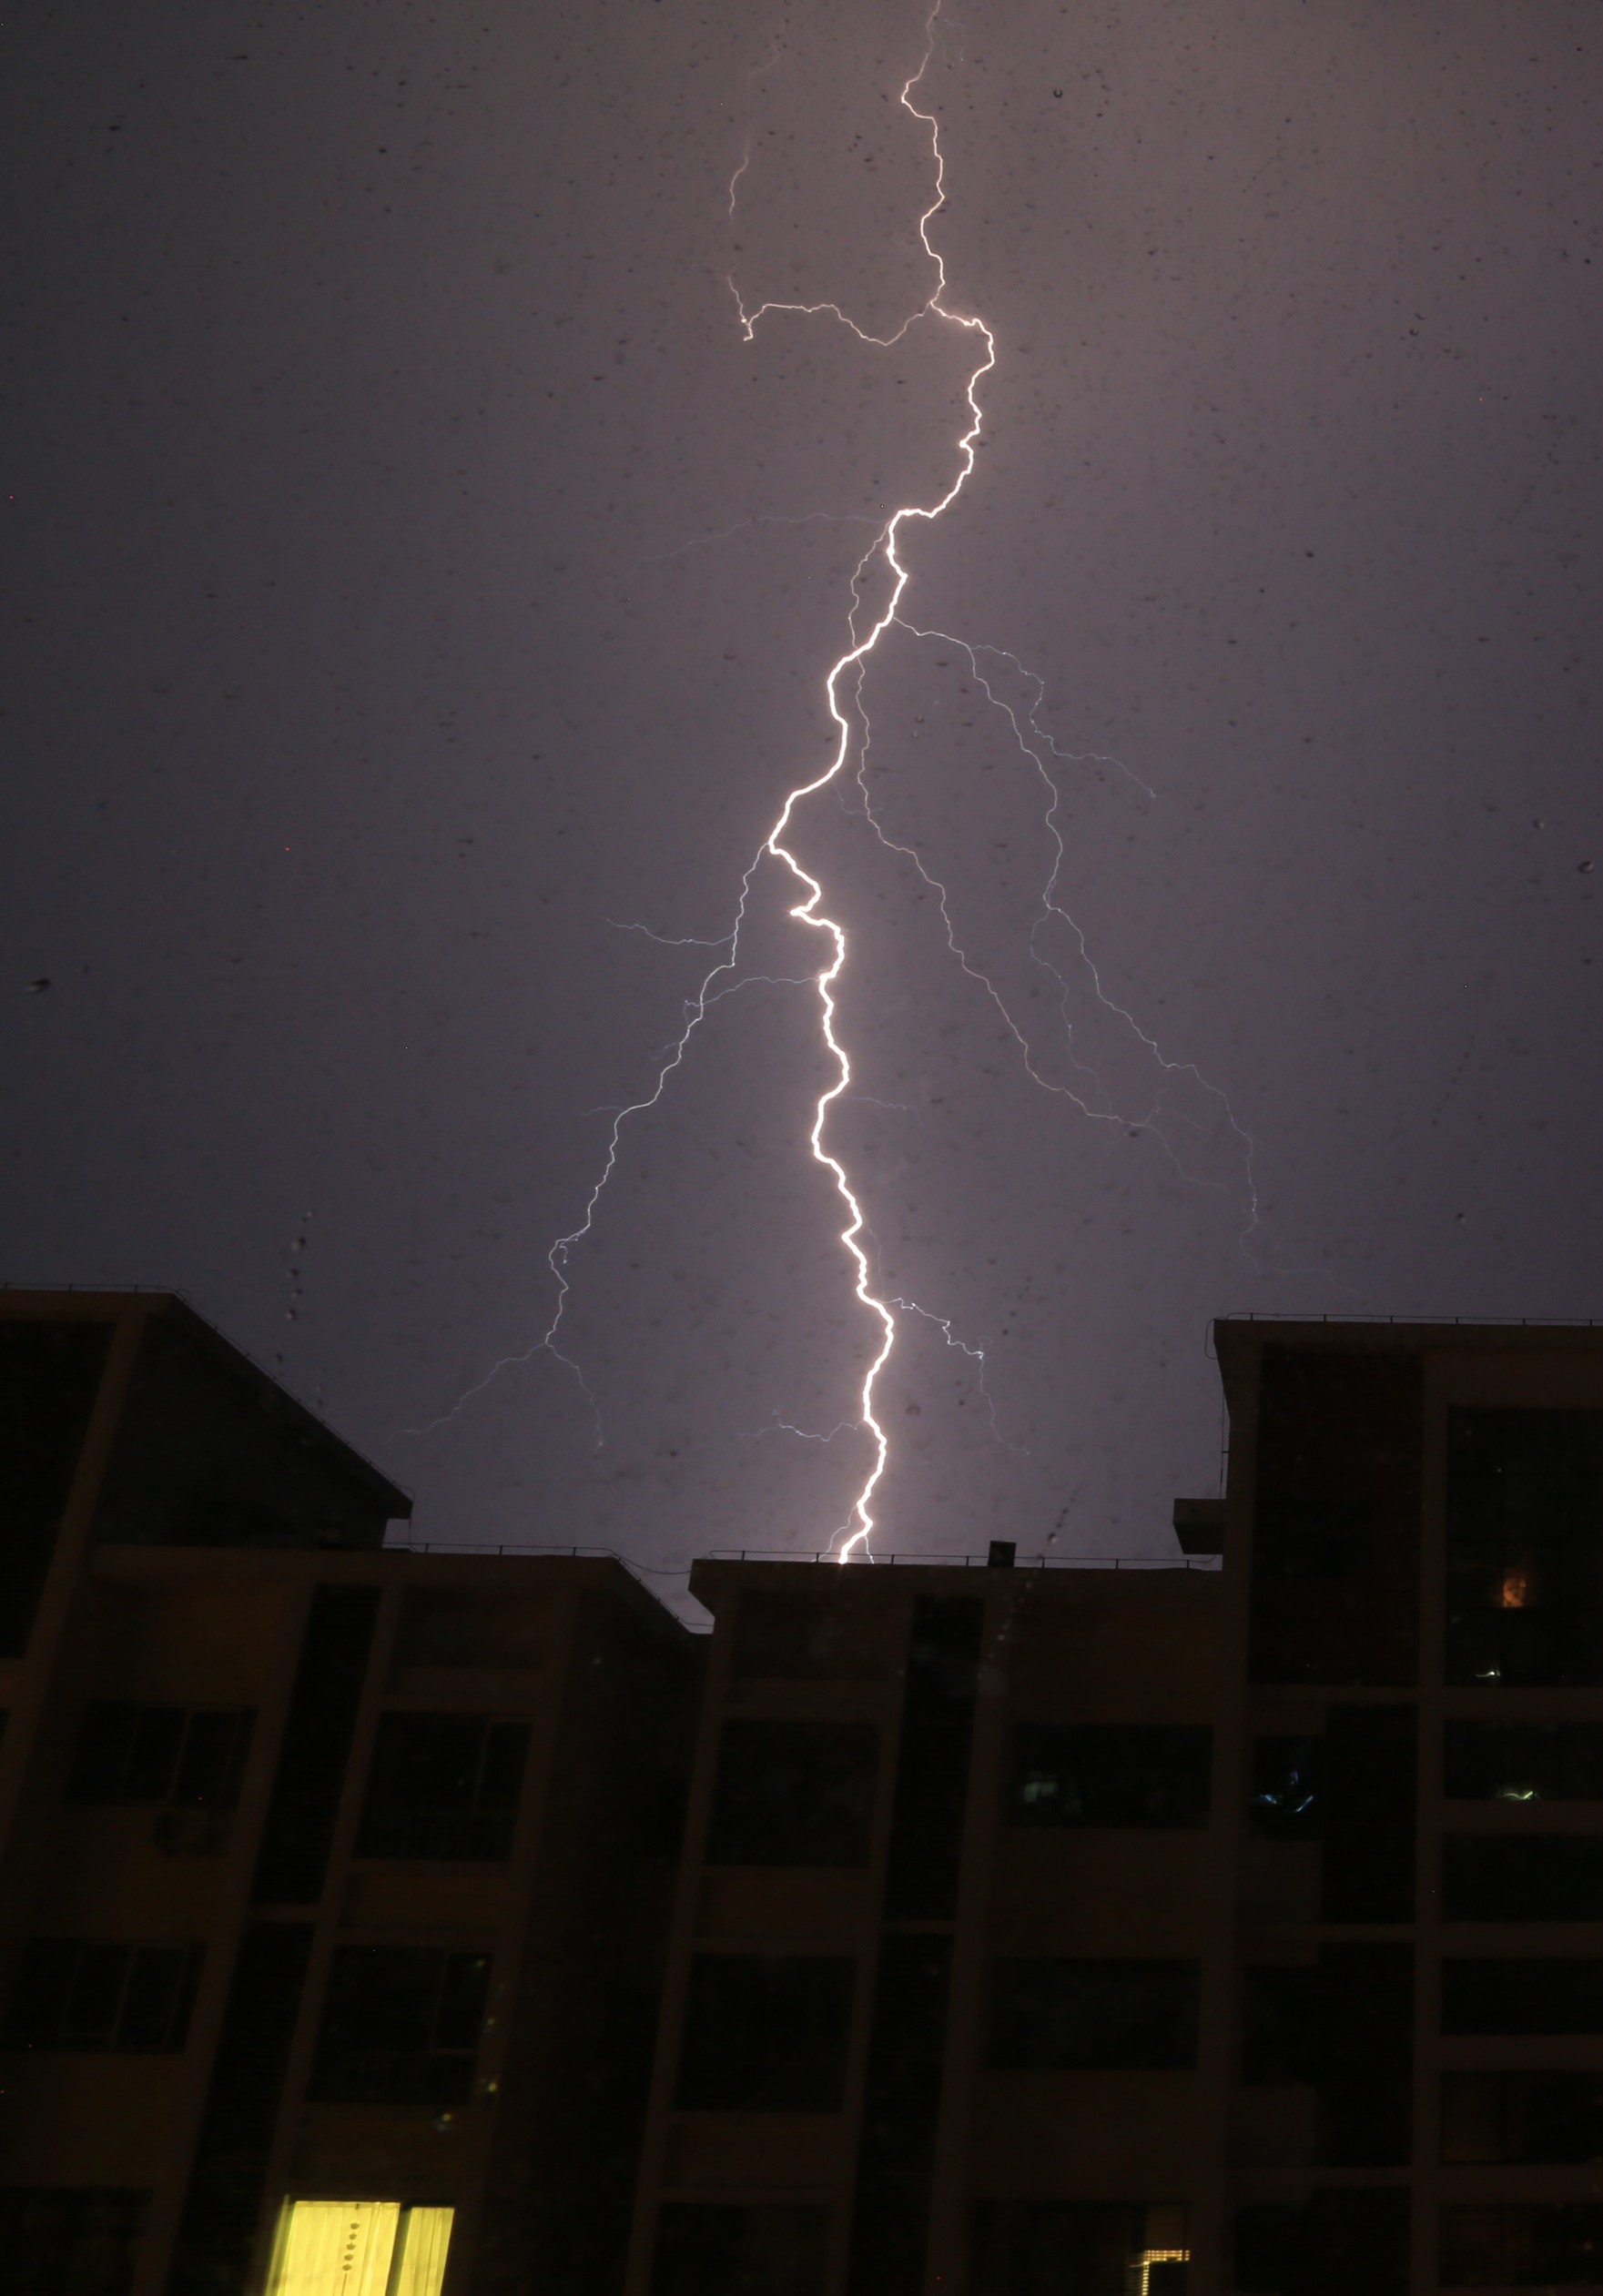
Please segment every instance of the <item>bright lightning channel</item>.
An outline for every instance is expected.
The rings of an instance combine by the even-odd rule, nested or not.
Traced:
[[[812,1158],[827,1172],[847,1218],[837,1238],[854,1263],[854,1295],[878,1326],[878,1343],[861,1383],[858,1417],[820,1436],[778,1418],[751,1437],[781,1431],[826,1444],[848,1430],[869,1435],[872,1463],[837,1536],[837,1560],[871,1559],[874,1497],[888,1465],[889,1440],[874,1410],[877,1383],[896,1345],[898,1312],[935,1323],[948,1343],[976,1362],[994,1434],[1002,1441],[985,1379],[985,1350],[957,1339],[949,1321],[911,1300],[876,1292],[865,1245],[866,1216],[843,1164],[826,1143],[830,1113],[853,1084],[850,1057],[837,1033],[837,988],[849,955],[846,928],[824,908],[825,890],[786,842],[799,806],[840,779],[851,754],[853,728],[841,697],[848,687],[863,729],[855,777],[867,824],[884,848],[909,861],[938,898],[949,950],[965,974],[988,993],[1019,1047],[1028,1075],[1094,1121],[1155,1134],[1182,1176],[1192,1179],[1162,1125],[1163,1083],[1147,1111],[1132,1118],[1116,1110],[1099,1077],[1074,1055],[1069,981],[1037,946],[1040,928],[1053,918],[1067,926],[1099,1006],[1131,1031],[1165,1080],[1184,1076],[1219,1104],[1241,1152],[1249,1219],[1243,1247],[1258,1226],[1252,1144],[1223,1095],[1190,1063],[1170,1061],[1128,1010],[1107,996],[1081,931],[1056,897],[1067,855],[1057,817],[1061,794],[1047,762],[1106,764],[1124,774],[1149,797],[1153,794],[1117,759],[1062,752],[1037,722],[1042,683],[1007,651],[917,628],[899,615],[910,572],[899,553],[905,528],[935,521],[952,507],[974,473],[983,420],[979,387],[997,364],[995,335],[980,317],[948,307],[945,264],[929,233],[946,201],[945,164],[937,117],[913,99],[934,56],[938,0],[926,18],[923,58],[898,92],[901,107],[928,133],[934,194],[918,221],[918,238],[935,274],[931,294],[890,336],[871,335],[837,304],[765,301],[748,310],[732,277],[727,281],[746,341],[769,314],[830,317],[867,345],[891,349],[921,319],[933,319],[973,339],[977,354],[963,391],[969,420],[956,441],[957,473],[933,504],[904,504],[879,527],[851,576],[850,643],[825,675],[824,693],[836,733],[826,770],[792,789],[742,878],[732,929],[719,939],[670,938],[632,923],[618,925],[673,946],[700,946],[723,952],[685,1002],[683,1030],[664,1048],[650,1091],[614,1110],[604,1159],[575,1228],[553,1240],[546,1256],[557,1291],[548,1327],[528,1349],[502,1358],[441,1417],[408,1433],[426,1434],[452,1418],[502,1371],[548,1353],[571,1371],[591,1406],[599,1449],[603,1437],[599,1403],[578,1362],[558,1343],[572,1289],[568,1271],[572,1252],[591,1232],[616,1165],[624,1125],[658,1105],[712,1007],[761,976],[740,975],[740,950],[755,876],[766,857],[781,863],[801,894],[787,914],[827,943],[828,961],[808,981],[819,996],[821,1037],[837,1072],[817,1102],[807,1141]],[[1088,1082],[1087,1093],[1050,1080],[999,990],[958,941],[946,885],[928,870],[918,851],[892,837],[876,813],[867,777],[868,732],[861,689],[869,659],[893,627],[918,641],[936,640],[962,651],[988,703],[1008,719],[1019,748],[1044,784],[1054,858],[1030,936],[1030,955],[1058,984],[1071,1065]],[[1023,713],[999,695],[981,667],[982,656],[1016,673],[1034,693]],[[866,577],[878,565],[889,576],[889,597],[864,631],[858,628]],[[805,524],[829,515],[814,511],[802,518],[747,520],[661,555],[672,558],[756,523]],[[729,183],[730,215],[752,157],[748,145]]]

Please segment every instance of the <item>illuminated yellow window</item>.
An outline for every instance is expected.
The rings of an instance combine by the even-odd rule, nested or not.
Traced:
[[[266,2296],[440,2296],[453,2218],[451,2207],[409,2207],[391,2200],[287,2200],[280,2210]]]

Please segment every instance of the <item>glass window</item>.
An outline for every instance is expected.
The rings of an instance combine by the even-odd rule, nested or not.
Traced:
[[[1603,1959],[1557,1957],[1537,1959],[1446,1959],[1442,1966],[1442,2030],[1449,2034],[1603,2034]]]
[[[24,2296],[129,2296],[138,2242],[148,2212],[149,2193],[116,2188],[58,2187],[0,2189],[0,2258],[4,2259],[7,2288]]]
[[[1520,2205],[1448,2207],[1442,2210],[1440,2280],[1443,2287],[1595,2286],[1603,2281],[1603,2206],[1594,2203]]]
[[[336,1949],[330,1971],[309,2094],[314,2100],[451,2106],[466,2101],[472,2092],[490,1974],[489,1957],[476,1953],[411,1947],[343,1947]]]
[[[1603,1411],[1498,1408],[1449,1412],[1447,1474],[1446,1679],[1453,1683],[1563,1684],[1603,1683]]]
[[[510,1855],[531,1735],[529,1724],[467,1714],[391,1712],[380,1719],[356,1847],[360,1856],[418,1859],[503,1859]]]
[[[735,1719],[724,1725],[706,1855],[713,1865],[793,1866],[859,1866],[867,1865],[879,1756],[879,1732],[871,1725],[819,1721]]]
[[[976,2210],[974,2296],[1183,2296],[1187,2284],[1186,2211],[1183,2207],[1046,2200],[981,2200]]]
[[[828,2211],[817,2206],[758,2205],[751,2206],[670,2203],[660,2210],[650,2296],[821,2296],[827,2253]]]
[[[1582,2163],[1603,2159],[1603,2071],[1513,2071],[1448,2073],[1442,2081],[1442,2159],[1448,2162]]]
[[[817,1956],[746,1956],[700,1954],[692,1960],[675,2103],[689,2109],[832,2111],[841,2105],[857,1965],[850,1958]]]
[[[180,2050],[185,2043],[204,1950],[200,1945],[142,1946],[121,1942],[52,1938],[33,1940],[25,1953],[6,2031],[6,2047],[24,2049],[162,2053]]]
[[[1250,1822],[1253,1834],[1271,1839],[1314,1840],[1324,1834],[1324,1739],[1314,1736],[1261,1736],[1253,1742],[1252,1781],[1250,1790]]]
[[[1593,1920],[1603,1918],[1603,1837],[1564,1835],[1509,1836],[1445,1836],[1443,1843],[1443,1915],[1448,1920],[1514,1921],[1527,1920]]]
[[[993,2069],[1066,2070],[1162,2069],[1191,2068],[1196,2058],[1199,1967],[1195,1962],[1043,1958],[999,1960],[994,1965],[989,2061]]]
[[[1410,2286],[1410,2195],[1405,2189],[1352,2188],[1320,2190],[1301,2203],[1261,2202],[1237,2209],[1234,2221],[1233,2289],[1242,2296],[1406,2296]]]
[[[67,1785],[68,1799],[92,1805],[142,1804],[223,1810],[236,1806],[256,1715],[249,1709],[198,1709],[106,1701],[90,1703],[85,1712]]]
[[[1603,1800],[1603,1724],[1510,1724],[1453,1719],[1445,1725],[1445,1793],[1449,1799]]]
[[[451,2207],[407,2205],[392,2200],[288,2200],[279,2210],[266,2296],[441,2296],[454,2212]]]
[[[1207,1824],[1212,1734],[1209,1728],[1183,1725],[1101,1725],[1050,1726],[1022,1725],[1013,1734],[1007,1817],[1015,1826],[1109,1827],[1197,1827]]]

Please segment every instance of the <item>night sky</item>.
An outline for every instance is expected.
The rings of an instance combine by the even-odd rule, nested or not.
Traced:
[[[662,1],[92,7],[18,15],[7,30],[6,728],[0,892],[4,1271],[12,1280],[171,1284],[417,1495],[416,1537],[614,1547],[664,1576],[707,1549],[827,1545],[870,1462],[850,1422],[878,1328],[852,1298],[837,1203],[805,1140],[832,1069],[818,1039],[817,950],[776,863],[756,871],[740,956],[657,1108],[626,1122],[558,1336],[595,1399],[540,1343],[557,1304],[547,1251],[583,1221],[616,1107],[648,1095],[786,793],[829,762],[824,675],[846,645],[852,568],[896,505],[936,501],[954,480],[972,336],[925,319],[883,350],[828,318],[768,314],[747,342],[735,302],[837,302],[866,333],[892,335],[935,288],[917,225],[933,193],[928,135],[896,102],[925,46],[922,10],[890,0],[770,9]],[[945,10],[918,97],[939,116],[949,202],[931,225],[953,309],[983,317],[997,340],[972,480],[938,525],[908,529],[905,616],[868,665],[867,764],[797,814],[793,844],[851,938],[837,1023],[855,1072],[828,1131],[863,1199],[882,1290],[918,1302],[878,1391],[893,1453],[878,1507],[881,1551],[1169,1552],[1172,1497],[1216,1489],[1222,1418],[1205,1327],[1227,1311],[1571,1317],[1600,1312],[1598,626],[1603,39],[1595,6],[1530,0],[1131,0],[1116,7],[1011,0]],[[981,683],[1040,729],[1063,851],[1054,895],[1050,790]],[[994,1001],[951,956],[931,878],[946,885],[952,934],[1029,1037],[1033,1081]]]

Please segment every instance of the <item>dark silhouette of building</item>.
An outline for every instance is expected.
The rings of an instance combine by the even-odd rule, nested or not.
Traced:
[[[756,1561],[701,1563],[692,1583],[716,1619],[637,2207],[629,2296],[1422,2296],[1427,2290],[1603,2284],[1603,1332],[1567,1329],[1241,1321],[1215,1327],[1233,1430],[1227,1499],[1181,1502],[1175,1526],[1192,1571],[1034,1570],[1000,1544],[976,1568],[837,1569]]]
[[[692,1581],[716,1622],[710,1644],[691,1639],[615,1564],[581,1558],[423,1555],[380,1545],[405,1500],[171,1299],[0,1294],[0,2281],[36,2296],[1409,2296],[1603,2285],[1603,1330],[1227,1320],[1215,1329],[1233,1431],[1225,1497],[1177,1503],[1173,1567],[1052,1567],[1001,1540],[968,1563],[704,1560]]]
[[[619,2285],[702,1647],[613,1562],[578,1557],[421,1554],[382,1546],[409,1501],[170,1296],[0,1293],[0,2286],[30,2296],[512,2296]]]

